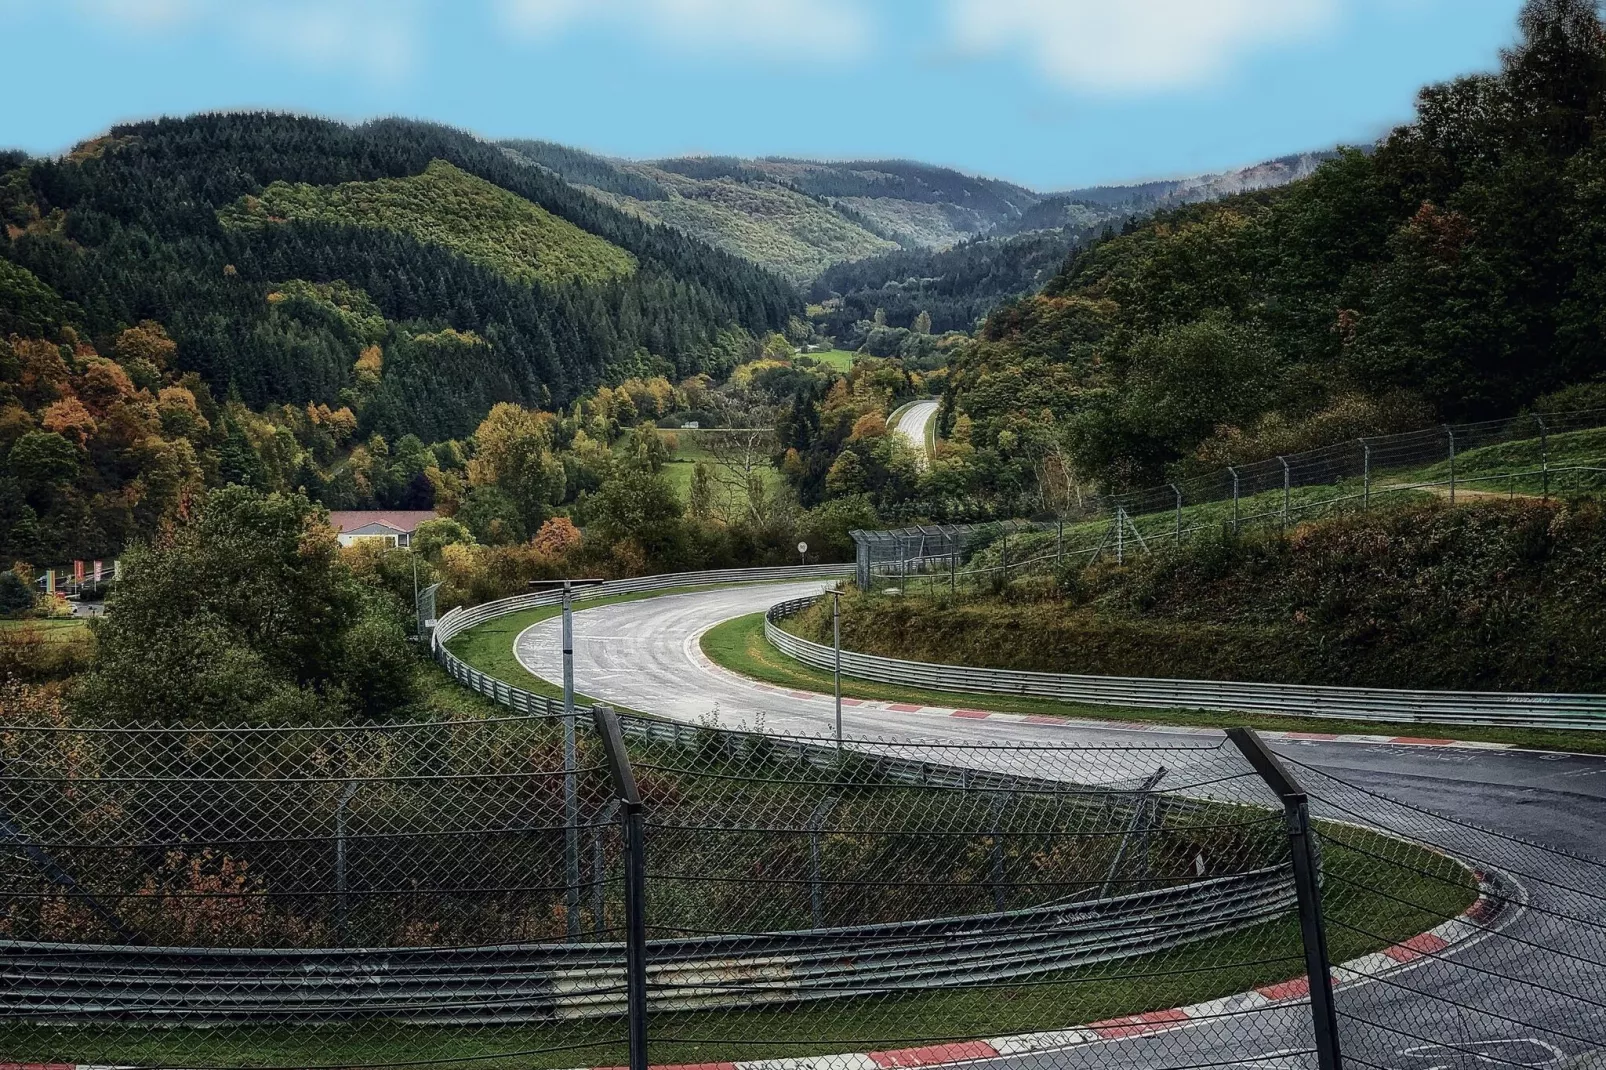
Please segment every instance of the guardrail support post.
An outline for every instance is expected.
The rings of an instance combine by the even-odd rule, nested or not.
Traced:
[[[595,704],[592,711],[593,720],[607,759],[616,796],[622,809],[625,855],[626,974],[630,1070],[648,1070],[647,1033],[647,992],[646,979],[647,951],[645,913],[645,826],[643,808],[616,713],[607,705]]]
[[[1284,807],[1309,988],[1318,1070],[1341,1070],[1342,1064],[1331,973],[1322,912],[1318,848],[1312,838],[1307,795],[1253,729],[1237,727],[1226,730],[1229,738],[1278,797]]]

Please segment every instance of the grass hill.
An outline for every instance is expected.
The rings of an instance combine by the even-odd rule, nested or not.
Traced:
[[[1606,616],[1597,593],[1606,567],[1606,518],[1599,503],[1522,500],[1455,506],[1433,503],[1345,516],[1239,538],[1224,535],[1185,544],[1182,550],[1146,554],[1017,582],[998,595],[926,595],[913,586],[901,594],[843,598],[843,647],[896,657],[1036,671],[1388,687],[1599,692],[1606,684]],[[802,618],[800,632],[830,642],[829,607]]]
[[[432,160],[420,175],[327,186],[275,181],[257,195],[247,195],[218,213],[225,225],[247,228],[302,222],[357,226],[399,232],[424,243],[446,248],[513,281],[526,284],[595,283],[631,274],[638,266],[632,255],[524,198],[442,160]]]

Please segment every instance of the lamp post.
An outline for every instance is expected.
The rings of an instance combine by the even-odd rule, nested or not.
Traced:
[[[579,844],[579,809],[577,789],[577,750],[574,699],[573,661],[572,595],[575,588],[600,585],[603,579],[531,580],[528,585],[533,589],[562,588],[562,645],[565,833],[564,852],[566,891],[566,927],[569,940],[578,940],[581,934],[580,919],[581,902]]]
[[[833,646],[834,654],[833,677],[833,688],[835,712],[835,734],[837,746],[840,751],[843,743],[842,704],[840,681],[841,677],[840,603],[841,591],[834,589],[830,592],[833,598]]]

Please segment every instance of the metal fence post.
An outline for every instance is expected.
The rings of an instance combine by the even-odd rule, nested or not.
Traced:
[[[1240,477],[1235,467],[1229,466],[1227,470],[1231,476],[1233,484],[1232,496],[1233,512],[1233,532],[1236,536],[1240,530]]]
[[[824,906],[821,879],[821,852],[820,833],[824,822],[839,800],[835,796],[823,799],[810,816],[808,823],[810,838],[810,898],[812,926],[816,930],[823,927]]]
[[[335,869],[337,900],[337,941],[340,946],[346,946],[348,937],[348,897],[347,878],[346,829],[347,806],[360,787],[359,782],[351,781],[345,785],[337,803],[336,820]]]
[[[1444,429],[1448,437],[1449,451],[1448,457],[1449,469],[1449,502],[1454,506],[1456,498],[1456,444],[1454,432],[1452,427],[1445,425]]]
[[[1116,553],[1118,565],[1124,564],[1124,534],[1125,512],[1123,506],[1117,506],[1116,521]]]
[[[1365,438],[1360,438],[1360,443],[1363,450],[1363,510],[1369,510],[1370,487],[1371,483],[1370,472],[1371,447]]]
[[[1540,430],[1542,476],[1543,482],[1543,499],[1548,502],[1549,490],[1548,443],[1548,427],[1542,415],[1535,414]]]
[[[1227,735],[1284,806],[1310,997],[1318,1070],[1341,1070],[1342,1064],[1331,973],[1322,913],[1319,852],[1312,836],[1307,794],[1252,728],[1228,728]]]
[[[1006,586],[1009,578],[1008,539],[1008,532],[1006,527],[1002,534],[1002,557],[1003,579]]]
[[[1176,499],[1175,514],[1175,534],[1176,546],[1180,550],[1182,535],[1182,526],[1183,496],[1178,486],[1174,483],[1169,485],[1173,491]]]
[[[1291,479],[1291,472],[1290,467],[1285,457],[1279,455],[1278,459],[1282,465],[1284,476],[1283,498],[1281,522],[1285,527],[1288,522],[1290,507]]]
[[[1146,838],[1145,824],[1150,795],[1158,783],[1169,772],[1163,764],[1146,779],[1137,794],[1137,801],[1127,828],[1118,846],[1098,895],[1100,899],[1108,897],[1115,882],[1121,865],[1134,838]]]
[[[840,590],[832,590],[833,604],[832,622],[833,626],[833,690],[835,714],[835,732],[836,742],[839,752],[843,745],[842,703],[841,684],[841,657],[842,651],[840,633]]]
[[[570,940],[578,939],[580,934],[579,819],[577,780],[577,747],[574,699],[572,604],[572,588],[565,583],[562,599],[562,665],[564,700],[563,731],[565,828],[564,851],[566,888],[566,932]]]
[[[599,812],[592,827],[592,907],[594,932],[600,938],[606,933],[605,907],[605,859],[602,834],[603,827],[614,820],[621,803],[616,798]]]
[[[1057,519],[1056,524],[1056,565],[1061,564],[1063,553],[1063,528],[1064,524],[1063,517]]]
[[[647,950],[645,916],[645,825],[642,805],[616,713],[607,705],[595,704],[592,711],[593,719],[607,759],[616,796],[622,808],[625,849],[626,979],[630,1070],[648,1070],[647,1033],[647,995],[646,980]]]
[[[1009,795],[1003,793],[996,793],[991,800],[990,845],[989,854],[995,911],[1002,913],[1006,907],[1007,896],[1004,848],[1000,831],[1003,815],[1010,801]]]

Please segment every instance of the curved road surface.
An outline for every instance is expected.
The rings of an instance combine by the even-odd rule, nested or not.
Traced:
[[[939,402],[936,398],[912,403],[902,411],[892,428],[893,432],[907,441],[917,453],[923,467],[929,462],[926,434],[927,428],[938,412]]]
[[[601,700],[691,723],[717,718],[720,724],[808,737],[830,734],[834,715],[831,698],[763,687],[714,666],[701,654],[699,639],[706,630],[723,621],[821,590],[826,583],[809,581],[745,586],[658,597],[579,611],[575,616],[576,688]],[[1501,832],[1588,854],[1606,844],[1606,757],[1326,741],[1291,741],[1274,744],[1287,757],[1403,802],[1455,816]],[[1484,939],[1454,953],[1466,969],[1440,970],[1419,985],[1437,996],[1410,992],[1409,971],[1397,982],[1371,982],[1340,990],[1341,1014],[1398,1025],[1428,1040],[1443,1036],[1510,1044],[1536,1031],[1485,1014],[1460,1010],[1436,997],[1453,990],[1456,1002],[1487,1011],[1504,1006],[1510,1016],[1547,1024],[1543,1036],[1599,1039],[1603,1025],[1580,1021],[1581,1004],[1500,979],[1519,976],[1543,983],[1561,968],[1570,991],[1606,991],[1606,977],[1592,964],[1547,961],[1545,948],[1568,947],[1578,936],[1548,912],[1522,911],[1505,924],[1515,939]],[[1305,1065],[1280,1054],[1309,1045],[1309,1009],[1298,1005],[1165,1033],[1079,1046],[1072,1057],[1078,1065],[1180,1067],[1218,1060],[1267,1068]],[[1092,724],[965,719],[929,712],[844,707],[844,733],[857,739],[1124,746],[1217,747],[1223,739],[1217,731],[1110,727]],[[1468,834],[1467,850],[1498,858],[1516,872],[1532,872],[1538,862],[1562,885],[1585,889],[1600,881],[1599,867],[1557,855],[1538,859],[1525,848]],[[1345,1052],[1380,1067],[1429,1067],[1405,1052],[1418,1042],[1348,1025]],[[524,667],[550,681],[561,680],[558,619],[535,624],[516,638],[515,651]],[[1601,922],[1603,903],[1543,882],[1526,881],[1533,905]],[[1049,1067],[1055,1055],[1004,1058],[998,1066]],[[955,752],[955,761],[988,762],[980,747]],[[1360,818],[1366,807],[1388,808],[1347,793]],[[1589,1044],[1570,1043],[1566,1056],[1580,1055]]]

